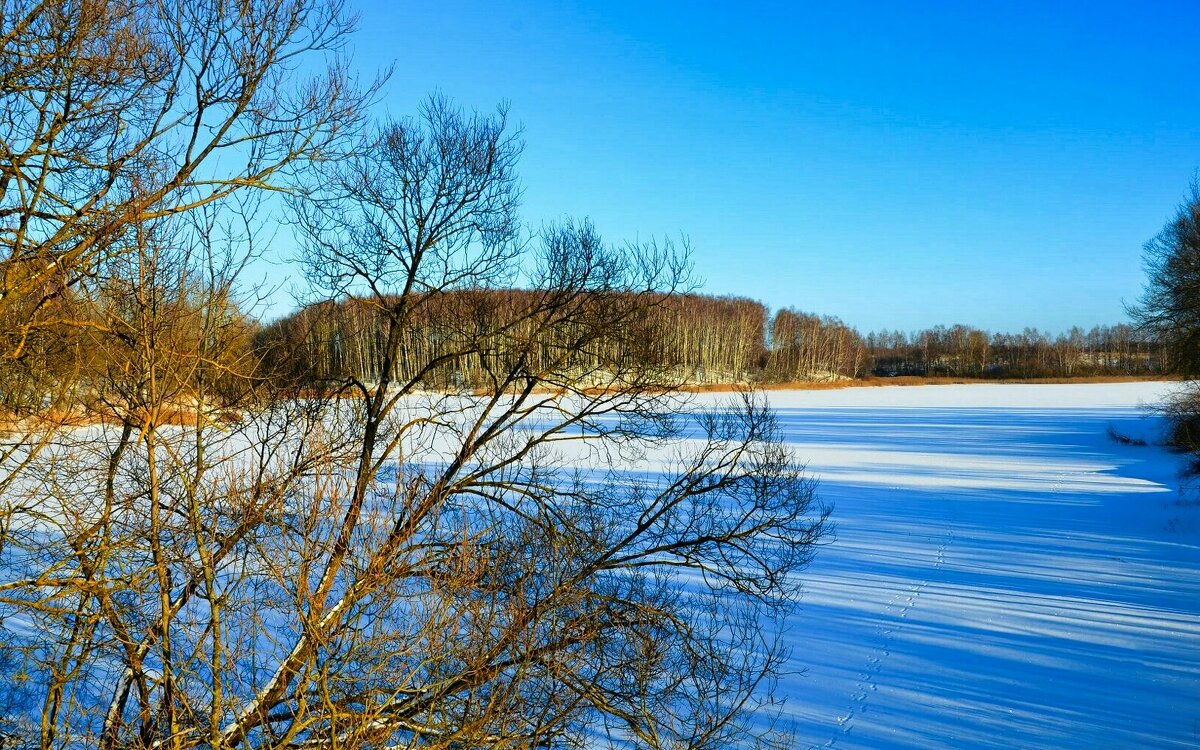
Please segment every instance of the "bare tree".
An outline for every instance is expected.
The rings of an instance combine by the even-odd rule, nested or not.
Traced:
[[[358,161],[328,175],[313,202],[299,205],[312,277],[334,294],[354,292],[384,321],[375,382],[330,383],[353,397],[360,453],[310,533],[279,572],[278,587],[303,591],[302,604],[283,619],[297,623],[264,682],[224,732],[231,745],[287,735],[302,744],[380,742],[414,747],[499,746],[572,746],[588,737],[645,747],[730,747],[769,737],[770,718],[756,713],[786,655],[769,626],[795,602],[798,569],[807,562],[824,528],[825,513],[814,505],[812,487],[780,444],[769,411],[749,396],[722,411],[680,419],[676,369],[657,367],[648,350],[646,321],[686,280],[687,261],[669,244],[611,248],[584,222],[549,227],[532,247],[521,237],[516,217],[518,190],[513,169],[521,143],[506,132],[504,115],[467,114],[435,96],[415,118],[387,125]],[[449,296],[455,301],[441,330],[447,346],[424,362],[403,363],[405,330],[426,325],[422,310]],[[426,373],[470,359],[489,376],[484,388],[440,395],[419,390]],[[489,303],[488,288],[513,285],[530,290],[503,309]],[[656,461],[663,473],[647,478],[629,470],[630,461]],[[684,433],[696,439],[686,447],[672,440]]]
[[[1146,286],[1139,305],[1129,310],[1141,327],[1152,332],[1161,341],[1167,344],[1173,367],[1182,374],[1192,378],[1200,374],[1200,182],[1194,182],[1188,196],[1158,234],[1145,244],[1144,263],[1147,275]]]
[[[284,452],[291,460],[274,458],[295,432],[306,432],[298,404],[258,405],[251,399],[255,360],[248,348],[249,330],[232,297],[233,268],[210,253],[208,244],[193,245],[169,221],[144,225],[131,235],[137,242],[108,260],[107,281],[87,302],[87,357],[78,364],[88,396],[80,405],[90,418],[86,425],[62,432],[26,464],[19,481],[10,483],[4,496],[11,509],[0,552],[0,608],[7,623],[18,622],[6,646],[21,659],[10,664],[10,682],[26,686],[30,742],[42,748],[89,744],[113,747],[170,737],[197,725],[197,704],[177,698],[181,690],[193,696],[199,658],[209,679],[221,679],[224,603],[217,588],[229,566],[246,561],[246,550],[311,459]],[[247,421],[229,421],[229,409],[241,409]],[[217,639],[204,650],[205,637]]]
[[[435,96],[415,118],[389,123],[344,160],[326,162],[294,202],[309,278],[333,301],[352,295],[379,334],[363,348],[373,376],[317,381],[279,351],[271,355],[303,390],[272,393],[237,302],[238,257],[216,252],[211,224],[195,212],[269,180],[330,144],[350,116],[337,68],[328,85],[287,100],[291,53],[337,45],[337,9],[286,3],[214,3],[79,6],[78,25],[39,5],[12,17],[13,32],[92,39],[59,55],[66,61],[96,49],[105,65],[133,65],[96,77],[94,98],[117,97],[92,141],[79,136],[92,119],[70,125],[85,176],[95,163],[100,197],[54,187],[51,212],[19,205],[30,218],[12,232],[4,299],[19,322],[5,355],[18,361],[39,331],[80,343],[64,357],[77,372],[68,403],[88,413],[87,423],[9,453],[24,469],[0,488],[7,511],[0,540],[0,612],[13,740],[43,748],[625,747],[714,748],[788,743],[773,724],[771,684],[789,656],[776,628],[795,605],[802,570],[826,529],[809,481],[782,445],[770,411],[751,394],[709,411],[691,408],[676,391],[682,373],[657,357],[658,314],[689,281],[686,251],[669,242],[613,247],[586,222],[562,222],[530,238],[518,221],[520,140],[497,114],[469,114]],[[200,165],[223,148],[246,161],[233,174]],[[452,387],[466,366],[479,375],[469,387]],[[69,172],[47,167],[44,184]]]
[[[68,409],[84,387],[76,382],[79,341],[71,336],[97,323],[82,313],[77,300],[104,283],[105,262],[139,244],[133,236],[146,224],[222,203],[241,193],[287,187],[289,171],[312,158],[324,155],[360,115],[359,108],[372,89],[356,91],[339,53],[349,27],[339,0],[68,0],[61,2],[13,1],[0,4],[0,284],[0,379],[6,386],[0,396],[0,419],[34,421],[43,437],[52,417]],[[13,460],[34,455],[24,438],[0,446],[0,457]]]
[[[213,399],[197,393],[198,371],[238,371],[239,336],[211,320],[226,290],[205,274],[209,258],[168,232],[145,231],[123,257],[131,284],[109,291],[104,338],[130,365],[108,373],[104,403],[120,420],[66,435],[74,439],[42,454],[21,484],[40,509],[11,531],[1,561],[0,608],[32,626],[11,645],[39,690],[35,741],[42,747],[94,744],[104,747],[575,747],[581,744],[661,748],[787,745],[773,727],[771,684],[789,655],[776,634],[799,594],[797,577],[826,527],[811,486],[779,441],[770,412],[749,394],[714,411],[684,411],[675,368],[655,366],[646,323],[686,278],[687,261],[668,244],[612,248],[586,222],[550,226],[533,243],[522,238],[516,218],[515,160],[521,143],[506,133],[502,116],[469,115],[433,98],[417,119],[392,124],[356,160],[334,165],[300,211],[312,275],[338,293],[354,289],[384,322],[376,381],[309,382],[306,397],[240,401],[237,422],[203,417]],[[443,344],[426,362],[406,361],[407,330],[427,323],[427,309],[446,315]],[[465,359],[487,374],[486,387],[433,392],[423,387],[427,374]],[[185,401],[199,411],[191,420],[170,418]],[[490,287],[519,285],[526,293],[496,297]]]
[[[1157,236],[1145,244],[1144,263],[1147,275],[1146,286],[1139,305],[1129,310],[1139,326],[1165,345],[1172,368],[1189,380],[1162,408],[1172,424],[1172,441],[1195,454],[1200,454],[1200,391],[1195,382],[1200,375],[1200,180],[1194,180],[1188,195]]]
[[[175,591],[173,564],[193,565],[186,544],[174,548],[165,529],[192,505],[226,520],[255,496],[200,480],[218,474],[219,445],[243,433],[218,414],[222,401],[248,394],[254,359],[246,349],[248,326],[231,295],[233,264],[179,240],[185,224],[197,226],[261,191],[288,188],[292,170],[315,157],[328,157],[373,89],[356,90],[339,54],[350,24],[338,1],[305,0],[165,2],[160,0],[36,2],[0,3],[0,360],[0,545],[4,615],[5,722],[12,717],[26,740],[45,747],[73,745],[101,737],[102,694],[116,682],[109,667],[123,659],[142,700],[168,689],[170,672],[145,666],[169,640],[143,628],[149,610],[136,604],[145,574],[134,569],[150,554],[159,586],[161,628],[175,608],[201,590],[194,579]],[[194,528],[198,540],[218,533],[216,527]],[[212,251],[212,231],[198,242]],[[5,723],[4,744],[16,742]]]

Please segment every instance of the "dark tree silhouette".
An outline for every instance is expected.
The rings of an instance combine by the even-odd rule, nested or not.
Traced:
[[[1147,277],[1146,286],[1139,305],[1130,310],[1140,325],[1164,344],[1173,368],[1188,379],[1185,385],[1164,404],[1163,408],[1172,425],[1172,441],[1194,453],[1200,453],[1200,389],[1195,382],[1200,373],[1200,180],[1194,180],[1184,200],[1159,234],[1144,245],[1144,260]]]

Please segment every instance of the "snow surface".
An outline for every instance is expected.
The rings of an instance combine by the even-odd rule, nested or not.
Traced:
[[[836,536],[804,574],[807,596],[787,632],[800,674],[786,676],[780,685],[803,747],[870,748],[1168,748],[1200,746],[1200,504],[1181,487],[1181,459],[1156,446],[1163,424],[1143,407],[1160,399],[1171,383],[1083,385],[974,385],[770,392],[788,441],[820,480],[820,496],[833,505]],[[1107,426],[1152,443],[1145,447],[1119,445],[1105,435]]]
[[[793,669],[779,684],[802,748],[1200,748],[1200,492],[1181,491],[1181,458],[1153,444],[1161,437],[1162,421],[1145,411],[1173,386],[1164,382],[1091,385],[960,385],[768,392],[787,439],[820,482],[819,496],[833,507],[837,534],[802,575],[807,595],[785,634],[794,649]],[[1107,426],[1152,443],[1143,447],[1116,444],[1105,435]],[[719,405],[727,396],[702,393],[697,404]]]

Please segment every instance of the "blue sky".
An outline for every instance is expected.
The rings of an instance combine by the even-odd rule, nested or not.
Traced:
[[[354,61],[366,71],[396,64],[379,110],[390,115],[409,115],[428,92],[438,89],[468,107],[489,108],[506,99],[528,142],[522,164],[525,218],[534,225],[566,216],[589,216],[610,241],[687,234],[706,292],[756,297],[774,308],[789,306],[839,317],[863,330],[965,323],[993,329],[1063,328],[1124,320],[1122,302],[1136,299],[1142,282],[1140,246],[1163,225],[1200,165],[1200,100],[1193,80],[1200,67],[1200,3],[817,3],[491,2],[463,0],[405,4],[360,0],[361,26],[354,39]]]

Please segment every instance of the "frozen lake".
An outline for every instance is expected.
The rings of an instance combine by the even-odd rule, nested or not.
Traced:
[[[819,479],[821,497],[835,506],[836,540],[822,549],[805,575],[807,594],[788,634],[800,674],[786,677],[781,686],[803,747],[870,748],[1167,748],[1200,746],[1200,508],[1180,493],[1180,459],[1155,445],[1163,425],[1140,408],[1165,393],[1170,383],[1081,385],[982,385],[868,388],[770,393],[789,441]],[[1107,426],[1152,443],[1145,447],[1119,445],[1106,437]]]
[[[1143,407],[1162,398],[1170,383],[1094,385],[973,385],[768,392],[786,438],[819,481],[820,498],[832,505],[836,534],[803,574],[806,596],[784,635],[794,649],[792,667],[779,686],[802,748],[885,750],[896,748],[1200,748],[1200,493],[1181,492],[1182,459],[1157,445],[1163,424]],[[1120,445],[1105,434],[1110,427],[1150,445]],[[698,395],[699,405],[722,403],[724,395]],[[653,473],[653,460],[638,467]]]

